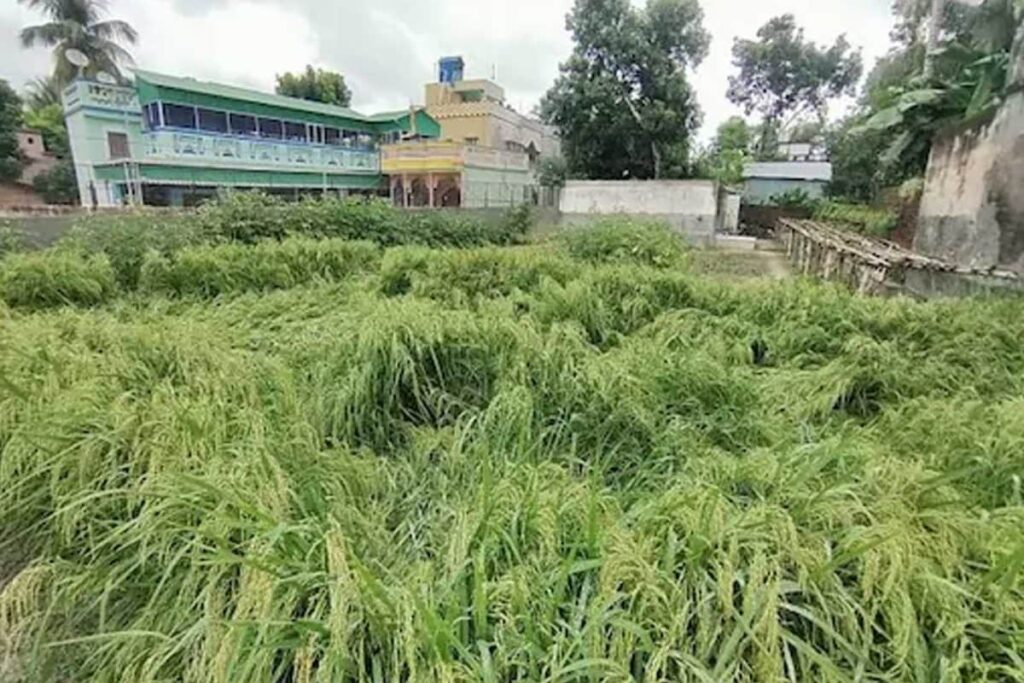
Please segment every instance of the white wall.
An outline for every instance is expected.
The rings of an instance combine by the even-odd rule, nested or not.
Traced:
[[[561,192],[559,207],[564,220],[575,222],[601,216],[619,214],[662,219],[692,242],[705,244],[713,241],[717,210],[717,185],[711,180],[688,180],[684,181],[568,181]]]

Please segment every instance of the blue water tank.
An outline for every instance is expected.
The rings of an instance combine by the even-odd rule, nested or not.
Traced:
[[[459,56],[452,56],[448,57],[442,57],[439,61],[439,83],[454,83],[463,80],[464,64],[463,58]]]

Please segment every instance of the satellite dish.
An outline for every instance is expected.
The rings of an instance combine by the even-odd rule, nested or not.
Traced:
[[[95,77],[98,82],[109,85],[114,85],[118,83],[118,79],[114,76],[108,72],[104,71],[100,71]]]
[[[69,63],[80,68],[87,66],[90,62],[89,58],[86,54],[79,50],[73,48],[65,50],[64,54]]]

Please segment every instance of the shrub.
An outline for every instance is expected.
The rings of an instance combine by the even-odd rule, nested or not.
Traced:
[[[203,238],[193,217],[185,214],[178,215],[148,211],[141,211],[123,214],[99,214],[88,217],[76,223],[58,245],[91,254],[102,254],[109,259],[119,286],[128,292],[137,288],[142,265],[147,253],[154,251],[166,255],[185,247],[203,242]]]
[[[234,292],[287,288],[313,280],[336,281],[366,269],[379,259],[379,249],[373,243],[338,240],[313,240],[306,238],[291,238],[280,242],[262,242],[252,246],[238,244],[210,245],[187,248],[169,256],[151,253],[143,266],[140,287],[145,291],[211,297]]]
[[[794,188],[778,194],[771,196],[768,201],[768,205],[778,207],[789,209],[808,209],[813,210],[819,205],[820,201],[811,197],[807,191],[801,188]]]
[[[70,304],[88,306],[99,304],[109,299],[116,291],[115,274],[108,259],[101,255],[87,256],[71,251],[52,251],[46,252],[7,255],[0,264],[0,297],[11,307],[45,308]]]
[[[260,193],[236,192],[204,205],[199,209],[198,218],[201,232],[211,241],[235,241],[249,243],[262,239],[281,239],[288,234],[322,238],[328,237],[372,241],[385,246],[412,244],[431,246],[471,247],[492,244],[511,244],[522,240],[533,221],[529,207],[516,207],[495,218],[454,210],[404,211],[383,200],[358,198],[307,198],[292,204]]]
[[[829,201],[823,203],[815,210],[814,219],[825,220],[841,224],[841,226],[856,232],[877,236],[886,236],[898,225],[898,216],[894,213],[885,209],[879,209],[866,205],[841,203]]]
[[[590,225],[573,229],[563,234],[560,239],[565,250],[574,258],[593,263],[632,263],[662,267],[678,265],[681,261],[685,251],[682,241],[665,224],[624,218],[611,218],[597,221]]]
[[[6,222],[0,221],[0,257],[8,253],[24,250],[27,244],[26,238],[23,232]]]

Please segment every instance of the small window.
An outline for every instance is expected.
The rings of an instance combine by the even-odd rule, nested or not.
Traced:
[[[301,123],[285,122],[284,127],[285,138],[291,141],[295,141],[306,142],[306,125]]]
[[[129,150],[129,143],[127,134],[120,132],[107,132],[108,155],[110,159],[125,159],[130,157]]]
[[[465,139],[465,143],[471,145],[476,145],[480,142],[478,137],[466,137]]]
[[[259,133],[261,137],[267,138],[282,139],[283,125],[281,121],[276,119],[259,118]]]
[[[159,103],[148,103],[144,108],[145,119],[146,127],[150,130],[154,130],[160,126],[159,111]]]
[[[199,129],[201,130],[219,133],[228,133],[228,118],[226,112],[200,108],[198,111]]]
[[[196,127],[195,116],[195,111],[194,107],[163,103],[163,109],[165,125],[172,127],[193,129]]]
[[[324,143],[330,145],[339,145],[341,138],[341,132],[339,129],[331,127],[324,127]]]
[[[28,145],[32,145],[34,144],[34,140],[32,137],[28,137],[27,139],[27,143]]]
[[[257,136],[256,121],[255,117],[247,115],[231,113],[229,116],[230,132],[237,135]]]

